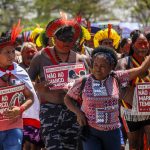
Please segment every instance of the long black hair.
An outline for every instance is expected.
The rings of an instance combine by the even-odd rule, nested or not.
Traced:
[[[139,30],[136,30],[132,31],[130,35],[131,37],[132,42],[130,47],[129,56],[132,56],[134,52],[134,50],[133,46],[136,41],[140,36],[141,34],[145,35]]]

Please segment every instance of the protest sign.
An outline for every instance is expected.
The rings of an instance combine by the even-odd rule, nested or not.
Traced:
[[[6,111],[10,109],[14,106],[20,106],[20,101],[23,95],[24,85],[25,84],[22,84],[14,86],[9,86],[4,88],[0,88],[0,120],[8,119],[3,115],[4,111]]]
[[[138,109],[137,109],[139,113],[145,112],[144,113],[144,114],[149,113],[150,113],[150,83],[138,83],[136,89],[137,87],[137,101],[138,101],[137,105]]]
[[[67,89],[72,86],[75,81],[75,79],[76,79],[86,74],[86,72],[85,67],[83,63],[75,63],[77,64],[72,63],[70,64],[62,64],[50,66],[45,66],[44,68],[44,72],[46,81],[50,84],[51,84],[53,85],[48,88],[52,89]]]

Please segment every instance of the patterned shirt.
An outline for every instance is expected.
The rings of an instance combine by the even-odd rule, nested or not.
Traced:
[[[119,96],[119,87],[118,83],[122,83],[130,81],[129,80],[129,74],[125,71],[117,71],[113,73],[115,73],[115,77],[111,75],[109,75],[105,80],[99,81],[100,80],[95,80],[93,76],[91,75],[88,76],[84,88],[82,92],[82,103],[79,97],[80,95],[80,91],[82,80],[81,78],[77,80],[76,81],[73,87],[69,90],[67,94],[72,98],[82,104],[81,108],[84,113],[85,113],[89,126],[90,126],[99,130],[103,130],[106,131],[115,129],[120,127],[120,123],[118,118],[119,114],[119,108],[118,104]]]

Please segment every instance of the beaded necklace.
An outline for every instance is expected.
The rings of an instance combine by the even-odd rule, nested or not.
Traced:
[[[56,49],[54,47],[54,50],[55,56],[58,62],[61,63],[63,62],[62,59],[58,56]],[[65,61],[64,62],[67,62],[68,62],[70,53],[70,50],[68,54],[68,55]]]

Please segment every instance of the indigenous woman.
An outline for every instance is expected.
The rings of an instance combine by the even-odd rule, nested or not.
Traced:
[[[122,85],[121,93],[122,103],[122,115],[126,129],[128,133],[129,145],[130,149],[135,150],[143,149],[143,137],[144,131],[146,135],[148,140],[148,145],[150,148],[150,113],[146,112],[142,113],[138,111],[138,101],[136,89],[138,84],[140,83],[145,84],[150,82],[150,74],[148,70],[146,73],[142,73],[142,72],[136,77],[132,79],[130,83],[126,85]],[[132,36],[132,42],[130,52],[130,56],[124,58],[120,60],[118,64],[117,69],[121,69],[123,70],[132,68],[135,69],[141,66],[147,55],[149,55],[149,44],[144,34],[140,32],[135,32]]]
[[[112,25],[110,24],[108,24],[108,28],[107,28],[103,30],[98,31],[95,35],[94,38],[94,46],[97,47],[100,45],[113,48],[115,53],[116,53],[118,59],[119,59],[123,56],[121,54],[116,52],[115,50],[117,50],[119,46],[120,39],[121,39],[118,33],[113,29],[112,30]],[[121,130],[120,129],[121,137],[120,136],[121,144],[122,145],[121,148],[124,149],[125,143],[125,139],[124,141],[123,135],[126,135],[122,133],[122,130]],[[122,126],[121,128],[122,129]]]
[[[35,92],[29,77],[25,71],[24,69],[23,69],[14,62],[15,58],[15,42],[16,38],[20,32],[21,31],[20,22],[18,22],[18,24],[12,28],[11,35],[7,37],[0,38],[0,90],[1,94],[0,103],[1,103],[0,108],[0,148],[2,150],[21,150],[22,148],[22,140],[23,136],[22,129],[23,128],[22,113],[31,106],[34,100],[35,94]]]
[[[73,150],[77,149],[77,136],[79,127],[76,121],[76,118],[74,114],[68,110],[64,103],[64,97],[66,93],[63,89],[56,89],[50,90],[49,87],[53,86],[53,84],[48,86],[48,81],[47,81],[44,73],[44,69],[46,66],[53,67],[57,65],[69,65],[77,62],[84,61],[83,57],[73,51],[72,50],[74,45],[76,41],[79,37],[81,30],[80,26],[76,22],[72,20],[67,20],[60,18],[53,21],[48,24],[46,29],[46,33],[48,37],[54,37],[54,47],[47,47],[41,51],[37,53],[33,59],[32,59],[30,67],[28,72],[33,82],[38,76],[41,80],[35,86],[40,97],[41,103],[41,113],[40,111],[41,128],[42,138],[44,142],[45,146],[47,150],[57,149],[68,150]]]
[[[65,97],[65,103],[69,109],[77,115],[77,120],[81,126],[87,125],[89,129],[88,136],[87,134],[83,142],[84,150],[92,150],[94,147],[94,150],[120,150],[120,124],[118,116],[119,116],[119,108],[118,104],[119,96],[119,85],[117,84],[125,83],[131,80],[141,73],[139,72],[145,72],[149,68],[150,64],[150,57],[147,58],[140,67],[124,71],[116,71],[112,72],[115,67],[117,63],[117,57],[113,49],[106,47],[97,47],[92,53],[92,73],[88,76],[87,76],[84,88],[80,94],[81,87],[83,78],[79,78],[75,83],[71,89],[70,89]],[[82,104],[80,109],[74,105],[73,100],[75,100]]]

